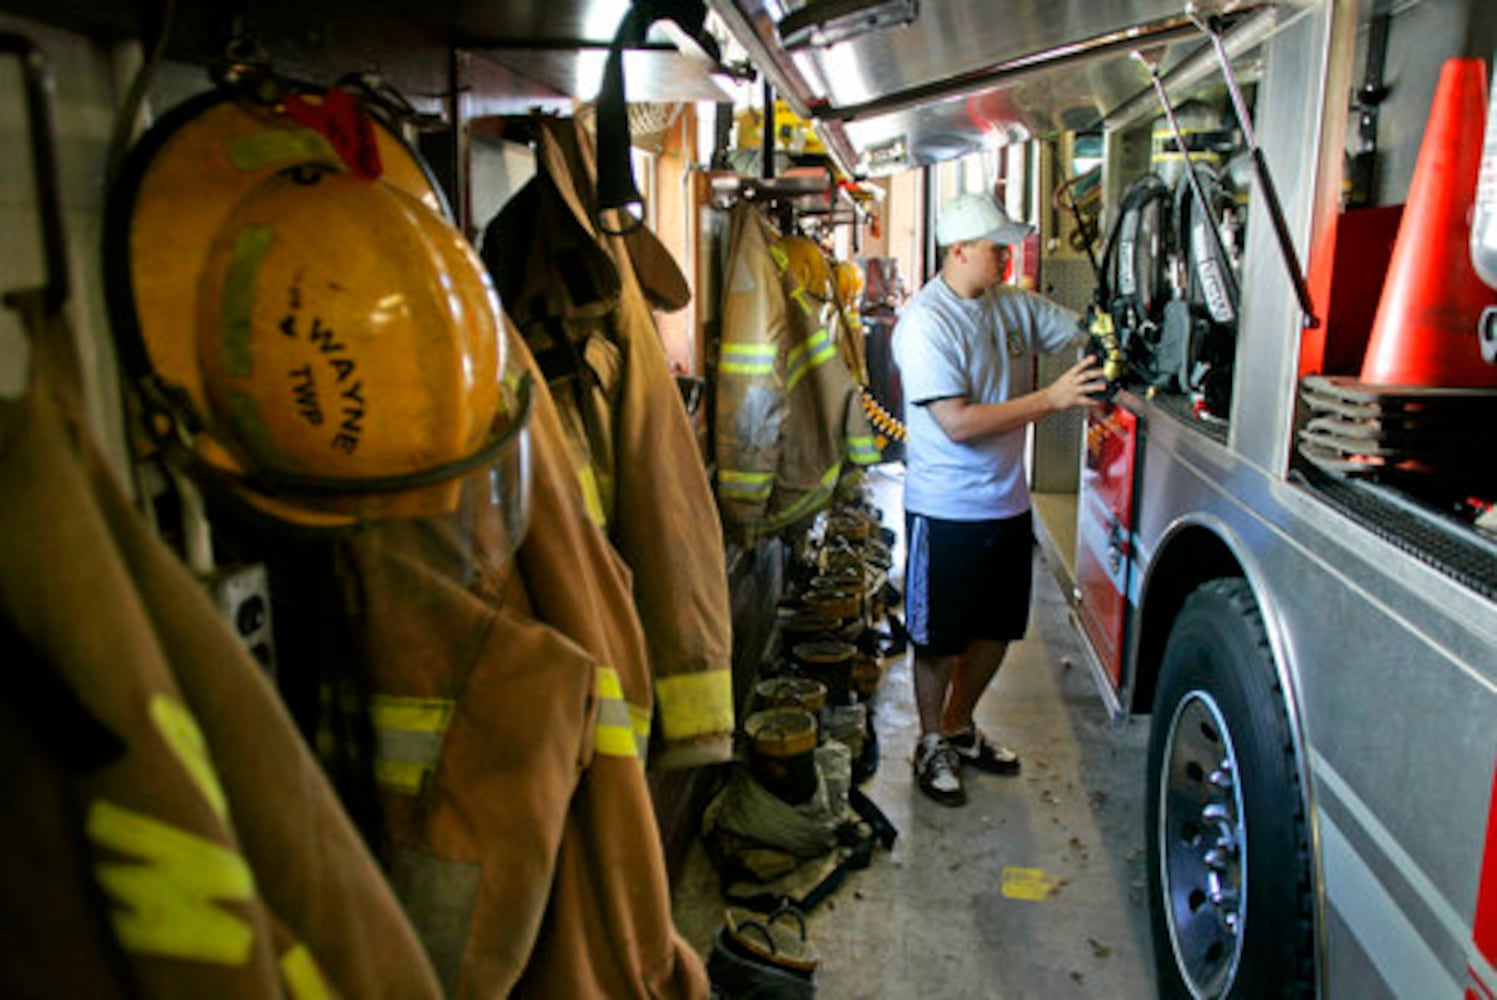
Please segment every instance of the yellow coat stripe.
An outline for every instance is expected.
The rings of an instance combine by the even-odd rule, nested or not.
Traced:
[[[787,379],[787,392],[795,387],[804,376],[836,355],[836,346],[825,328],[820,328],[803,344],[798,346],[787,355],[787,364],[789,368],[789,375]]]
[[[882,457],[874,437],[870,436],[851,436],[847,437],[848,458],[857,465],[869,465],[877,463]]]
[[[718,492],[726,499],[753,501],[761,501],[767,499],[771,493],[774,485],[772,472],[748,472],[736,470],[720,469],[718,473]]]
[[[734,727],[734,711],[731,673],[725,670],[709,671],[658,678],[655,687],[663,734],[668,741],[689,739],[732,731]]]
[[[828,504],[842,470],[842,465],[839,461],[824,473],[817,488],[807,493],[774,517],[767,520],[763,528],[770,530],[776,530],[795,523]]]
[[[774,372],[774,359],[778,349],[772,344],[759,344],[743,342],[723,343],[719,365],[719,372],[742,375],[768,375]]]
[[[640,753],[635,738],[635,728],[629,705],[625,702],[619,675],[613,668],[599,665],[595,673],[595,694],[599,702],[594,738],[596,752],[603,755],[628,758],[640,758]]]
[[[305,945],[297,942],[279,958],[279,964],[282,980],[289,996],[295,1000],[334,1000],[336,995],[329,986],[315,960]]]
[[[409,795],[419,794],[429,781],[440,759],[443,743],[456,704],[450,700],[374,694],[370,700],[370,714],[376,737],[375,777],[378,783],[389,791]]]
[[[647,760],[653,719],[650,712],[630,703],[628,707],[630,713],[637,753],[641,761]]]
[[[600,528],[607,529],[609,519],[605,512],[601,493],[595,471],[590,464],[583,464],[577,468],[577,476],[588,517]]]
[[[449,725],[455,704],[452,700],[375,694],[370,697],[370,712],[373,725],[378,729],[426,733],[444,733]]]

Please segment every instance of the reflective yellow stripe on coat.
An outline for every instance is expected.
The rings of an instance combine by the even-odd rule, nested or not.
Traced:
[[[595,677],[595,694],[599,702],[594,740],[596,753],[610,756],[643,759],[649,738],[650,722],[648,714],[632,706],[625,700],[619,675],[614,668],[598,665]]]
[[[656,692],[663,734],[667,740],[689,740],[734,728],[734,711],[731,673],[724,671],[703,671],[696,673],[676,675],[656,680]],[[646,723],[646,738],[648,734],[648,717]]]
[[[393,792],[410,795],[418,794],[435,771],[454,708],[454,702],[443,699],[417,698],[375,694],[370,698],[370,714],[376,737],[375,777],[380,785]]]
[[[774,472],[752,472],[728,469],[718,469],[718,493],[725,499],[753,502],[761,502],[767,500],[772,491],[774,483]]]
[[[721,355],[719,365],[719,371],[724,374],[751,376],[769,375],[773,373],[777,347],[773,344],[766,344],[739,342],[724,342],[721,346]]]
[[[805,342],[794,347],[787,353],[787,392],[795,387],[804,376],[836,355],[836,347],[825,327],[820,327]]]
[[[842,463],[838,462],[823,475],[816,489],[810,491],[766,521],[763,530],[769,532],[776,531],[793,524],[811,515],[829,504],[842,470]]]
[[[870,435],[850,435],[847,439],[847,451],[849,460],[855,464],[862,466],[875,464],[881,460],[882,455],[874,437]]]

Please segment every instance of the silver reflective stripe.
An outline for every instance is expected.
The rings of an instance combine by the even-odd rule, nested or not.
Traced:
[[[1424,938],[1422,931],[1410,918],[1408,908],[1397,901],[1340,827],[1322,806],[1316,812],[1328,900],[1396,996],[1461,996],[1456,980]],[[1430,910],[1445,935],[1452,940],[1466,939],[1469,932],[1464,918],[1454,909],[1408,853],[1323,755],[1312,753],[1311,770],[1324,789],[1345,809],[1372,846],[1381,851],[1420,901]]]
[[[375,771],[377,782],[387,790],[400,794],[415,795],[423,790],[436,770],[455,706],[452,700],[375,694],[370,699],[370,715],[376,738]]]
[[[434,764],[439,757],[444,735],[439,732],[408,732],[386,729],[380,729],[376,734],[379,754],[381,758]]]
[[[906,628],[915,645],[929,645],[929,604],[928,600],[929,578],[929,527],[927,519],[920,515],[912,515],[907,557],[908,561],[906,603]]]
[[[594,742],[596,753],[616,757],[639,758],[640,754],[633,714],[624,698],[621,681],[615,669],[598,664],[595,673],[595,691],[599,707],[594,729]]]

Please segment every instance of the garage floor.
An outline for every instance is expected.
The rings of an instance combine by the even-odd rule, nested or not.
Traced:
[[[809,918],[809,940],[819,956],[818,995],[827,998],[1048,998],[1064,996],[1147,998],[1155,995],[1146,905],[1142,807],[1147,720],[1111,723],[1084,662],[1055,575],[1036,550],[1034,606],[1027,638],[1014,646],[978,711],[979,724],[1021,752],[1024,771],[1015,778],[968,772],[966,807],[951,809],[925,798],[913,784],[909,762],[918,727],[907,659],[892,660],[874,707],[883,760],[864,790],[900,831],[893,850],[876,852],[870,869],[854,873]],[[715,875],[699,843],[693,847],[677,887],[676,920],[683,934],[705,957],[724,913]],[[879,490],[889,526],[900,522],[897,484],[885,480]]]

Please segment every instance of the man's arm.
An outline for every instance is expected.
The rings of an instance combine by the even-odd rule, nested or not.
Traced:
[[[1004,402],[992,403],[971,403],[964,397],[950,397],[931,401],[925,406],[949,439],[956,443],[962,443],[1007,432],[1073,407],[1098,405],[1100,400],[1092,396],[1106,390],[1106,382],[1093,359],[1087,358],[1074,365],[1046,387]]]

